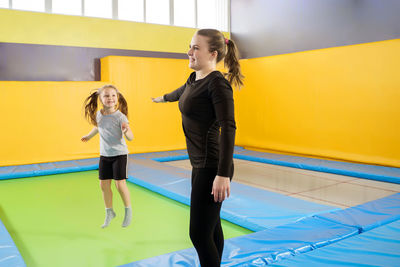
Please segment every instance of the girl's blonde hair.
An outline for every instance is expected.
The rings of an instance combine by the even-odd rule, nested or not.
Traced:
[[[91,95],[85,99],[84,104],[85,113],[85,117],[88,121],[90,123],[95,126],[97,126],[96,115],[98,107],[98,102],[99,96],[105,89],[109,88],[113,89],[117,92],[118,98],[118,104],[117,109],[127,116],[128,116],[128,109],[127,102],[123,96],[118,90],[116,87],[110,84],[108,84],[98,89],[95,89],[93,93],[89,94]]]

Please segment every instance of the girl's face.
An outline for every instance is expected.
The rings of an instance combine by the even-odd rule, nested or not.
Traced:
[[[110,109],[115,108],[118,103],[117,91],[115,89],[111,88],[107,88],[103,89],[100,95],[100,99],[102,103],[105,108]]]
[[[195,34],[192,39],[189,47],[189,51],[187,52],[189,59],[189,67],[194,70],[197,71],[204,69],[208,69],[215,64],[217,53],[216,51],[210,52],[209,53],[208,37],[203,36]]]

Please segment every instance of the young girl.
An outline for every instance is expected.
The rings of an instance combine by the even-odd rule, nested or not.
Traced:
[[[233,176],[233,155],[236,125],[234,115],[234,103],[231,83],[239,87],[243,84],[236,45],[232,40],[226,39],[220,31],[212,29],[200,29],[193,37],[190,44],[188,53],[189,61],[189,67],[193,70],[185,84],[173,92],[153,99],[154,102],[159,103],[179,101],[179,108],[182,114],[182,123],[187,145],[187,149],[192,167],[192,181],[190,223],[190,237],[199,257],[201,266],[214,267],[220,266],[223,251],[224,239],[220,217],[221,204],[230,195],[230,181]],[[224,75],[216,70],[216,64],[223,60],[229,72]]]
[[[100,184],[106,209],[105,221],[101,228],[107,227],[116,215],[112,207],[112,201],[111,180],[114,179],[116,187],[121,196],[125,206],[125,217],[122,226],[126,227],[130,224],[132,215],[130,200],[130,195],[126,185],[127,173],[128,150],[123,135],[130,141],[134,138],[128,122],[127,116],[128,112],[126,100],[114,85],[106,85],[91,94],[84,102],[85,108],[85,116],[89,122],[95,126],[89,134],[80,138],[85,143],[98,133],[100,134],[100,150],[99,173]],[[98,98],[104,107],[100,110],[97,110]]]

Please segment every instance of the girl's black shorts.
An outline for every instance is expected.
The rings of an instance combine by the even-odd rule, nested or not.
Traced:
[[[120,155],[116,156],[112,156],[110,157],[104,156],[100,156],[99,167],[99,179],[102,180],[112,179],[116,180],[120,180],[127,179],[128,161],[128,155]]]

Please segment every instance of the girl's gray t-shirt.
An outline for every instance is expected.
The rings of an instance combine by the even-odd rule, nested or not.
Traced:
[[[122,129],[121,130],[122,123],[129,123],[127,117],[123,113],[118,110],[111,114],[107,115],[103,115],[99,110],[96,117],[97,123],[97,127],[99,132],[100,138],[100,156],[106,156],[110,157],[112,156],[125,155],[129,153],[126,142],[123,136]]]

